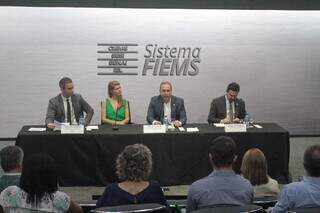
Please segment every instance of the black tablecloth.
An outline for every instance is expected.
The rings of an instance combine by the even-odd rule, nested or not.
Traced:
[[[110,125],[105,125],[99,126],[99,130],[86,131],[84,135],[63,135],[59,132],[50,131],[40,132],[31,132],[27,130],[31,127],[38,127],[36,126],[24,126],[18,134],[16,144],[24,150],[26,156],[36,152],[45,152],[51,155],[58,163],[61,177],[60,184],[64,186],[93,186],[106,185],[111,182],[118,181],[115,172],[115,160],[117,156],[127,144],[142,143],[148,146],[151,150],[153,154],[153,170],[150,178],[157,180],[163,185],[172,185],[189,184],[198,179],[208,175],[212,171],[208,156],[208,149],[212,140],[218,136],[225,135],[231,136],[236,142],[238,158],[234,166],[235,171],[239,174],[242,157],[246,150],[255,147],[260,148],[266,156],[268,164],[268,171],[271,177],[276,179],[282,183],[288,182],[289,178],[288,166],[290,149],[289,142],[289,133],[284,129],[276,124],[270,123],[261,123],[262,128],[248,128],[247,133],[225,133],[223,128],[218,128],[212,125],[206,124],[190,124],[185,127],[198,127],[200,131],[194,133],[180,132],[177,130],[163,134],[143,134],[143,125],[133,125],[121,126],[118,131],[113,131]]]

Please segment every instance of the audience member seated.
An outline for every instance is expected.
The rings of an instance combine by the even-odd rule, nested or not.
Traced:
[[[118,178],[122,181],[119,183],[113,183],[107,186],[103,194],[100,198],[97,203],[97,208],[107,206],[112,206],[130,204],[152,203],[156,203],[168,206],[159,183],[155,181],[147,181],[152,169],[152,156],[151,152],[148,147],[141,144],[135,144],[124,147],[125,148],[120,154],[117,158],[116,163],[116,171]]]
[[[122,91],[120,83],[117,81],[110,81],[108,85],[108,94],[109,98],[102,100],[101,109],[101,122],[104,124],[116,124],[114,123],[121,125],[128,124],[129,120],[129,110],[128,101],[122,98]]]
[[[273,196],[277,196],[280,191],[279,187],[278,182],[270,177],[267,173],[267,164],[266,159],[263,153],[260,149],[254,148],[252,148],[247,151],[244,155],[242,160],[241,171],[243,177],[244,177],[250,181],[254,188],[254,197]]]
[[[72,201],[68,195],[58,190],[58,174],[57,167],[53,158],[45,154],[37,153],[24,160],[22,170],[19,186],[10,186],[3,190],[0,196],[0,213],[4,212],[26,212],[29,210],[33,210],[53,212],[70,212],[81,213],[82,211],[80,206]]]
[[[4,172],[0,179],[0,192],[2,191],[9,186],[14,185],[18,186],[19,184],[22,167],[23,156],[23,152],[21,148],[17,146],[7,146],[0,151],[1,166]]]
[[[289,184],[285,186],[283,190],[279,193],[278,201],[275,206],[272,210],[273,213],[284,212],[289,209],[311,207],[320,207],[320,145],[314,145],[307,148],[304,154],[304,167],[307,173],[307,176],[304,176],[302,181]]]
[[[232,166],[236,159],[236,145],[232,138],[223,136],[220,136],[213,141],[209,149],[209,155],[210,161],[213,167],[213,171],[210,175],[195,182],[191,185],[188,193],[187,204],[187,212],[208,206],[224,204],[237,205],[245,205],[253,203],[254,193],[253,188],[249,181],[234,172]]]

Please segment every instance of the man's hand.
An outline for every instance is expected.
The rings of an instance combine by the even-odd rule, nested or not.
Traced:
[[[156,120],[155,119],[152,123],[152,125],[161,125],[161,122]]]
[[[53,123],[48,123],[47,126],[49,129],[54,129],[55,128],[55,124]]]
[[[232,124],[231,119],[230,120],[228,116],[222,120],[221,121],[222,123],[227,124],[231,124],[231,122]]]
[[[179,127],[183,125],[182,124],[179,120],[175,120],[174,122],[173,120],[173,124],[175,127]]]
[[[236,118],[232,121],[235,123],[240,123],[240,119],[238,118]]]

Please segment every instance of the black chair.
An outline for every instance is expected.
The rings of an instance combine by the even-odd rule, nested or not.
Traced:
[[[116,206],[102,207],[97,209],[91,210],[91,212],[98,213],[146,213],[153,212],[151,213],[162,212],[166,212],[167,208],[166,206],[160,204],[152,203],[148,203],[144,204],[140,204],[122,205]]]
[[[127,102],[128,106],[129,120],[128,124],[133,124],[131,119],[131,115],[130,104],[128,100]]]
[[[192,213],[263,213],[265,212],[261,206],[253,205],[246,205],[240,206],[236,205],[220,204],[219,205],[215,205],[209,206],[204,207],[198,210],[192,211]]]
[[[78,203],[82,208],[84,213],[89,212],[94,209],[96,208],[96,202],[98,201],[94,200],[90,200],[88,201],[78,201]]]
[[[277,197],[270,196],[266,196],[264,197],[260,197],[254,198],[253,204],[263,207],[265,209],[269,208],[270,207],[274,207],[274,206],[277,202]]]
[[[302,213],[319,213],[320,211],[320,207],[310,207],[308,208],[299,208],[293,209],[287,212]]]

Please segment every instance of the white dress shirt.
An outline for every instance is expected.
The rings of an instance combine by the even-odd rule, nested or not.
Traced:
[[[77,124],[77,121],[76,121],[73,107],[71,97],[68,98],[64,97],[61,93],[61,95],[63,102],[65,113],[65,123],[69,122],[67,120],[67,99],[69,99],[70,106],[71,110],[71,124]]]

